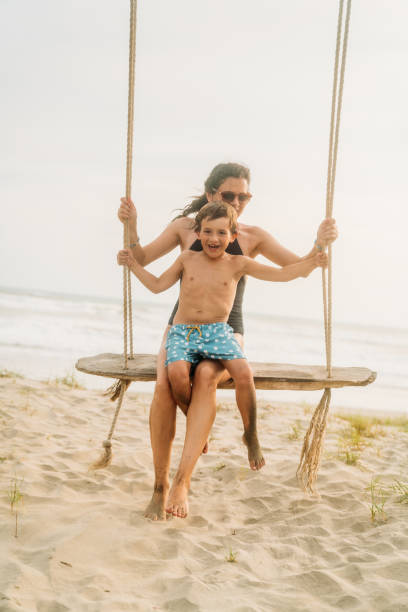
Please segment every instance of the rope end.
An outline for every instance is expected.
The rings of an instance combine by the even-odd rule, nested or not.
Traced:
[[[115,401],[120,395],[123,383],[124,385],[125,383],[125,392],[131,383],[131,381],[129,380],[122,380],[120,379],[116,381],[109,387],[104,391],[103,395],[106,396],[110,396],[110,401]]]
[[[330,388],[326,388],[323,393],[322,397],[313,415],[307,432],[306,433],[299,463],[296,474],[301,485],[304,491],[313,495],[319,496],[318,492],[313,488],[316,481],[321,458],[323,442],[327,423],[327,417],[330,403],[331,393]]]
[[[104,450],[99,459],[92,464],[89,468],[89,470],[95,470],[102,469],[110,465],[112,458],[112,444],[110,440],[105,440],[102,444]]]

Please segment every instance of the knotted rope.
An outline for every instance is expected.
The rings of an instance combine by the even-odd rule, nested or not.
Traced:
[[[134,103],[135,68],[136,46],[136,34],[137,0],[130,0],[130,20],[129,53],[128,101],[127,145],[126,164],[126,198],[130,200],[131,196],[133,149]],[[133,327],[131,281],[130,269],[123,265],[123,314],[124,370],[128,369],[128,359],[133,359]],[[112,457],[111,440],[116,423],[126,390],[130,384],[129,380],[118,379],[105,393],[110,394],[112,402],[119,397],[108,438],[103,443],[104,453],[100,460],[91,465],[91,469],[99,469],[108,466]],[[123,249],[129,248],[129,223],[126,219],[123,229]],[[128,355],[128,340],[129,338],[130,355]]]
[[[344,82],[351,8],[351,0],[347,0],[347,6],[345,19],[343,19],[344,0],[339,0],[339,8],[333,81],[327,178],[326,191],[326,218],[332,218],[337,160]],[[331,396],[331,388],[327,387],[313,415],[307,432],[305,436],[299,464],[297,471],[297,475],[305,491],[315,492],[314,487],[320,463],[323,442],[327,423],[327,419]],[[328,245],[328,257],[327,280],[326,276],[326,270],[322,268],[322,282],[327,376],[329,380],[332,375],[332,246]],[[340,50],[342,47],[341,62],[339,79]]]
[[[104,450],[99,460],[98,460],[91,465],[90,469],[94,470],[99,469],[106,467],[110,464],[112,457],[112,445],[111,441],[116,423],[123,401],[124,395],[128,385],[126,380],[121,380],[120,383],[121,385],[119,397],[114,416],[109,433],[106,440],[105,439],[102,445]]]

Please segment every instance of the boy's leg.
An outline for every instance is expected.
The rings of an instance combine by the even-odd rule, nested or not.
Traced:
[[[259,470],[266,464],[259,444],[257,433],[256,410],[256,392],[251,369],[246,359],[232,359],[230,360],[221,360],[224,366],[234,380],[237,404],[240,412],[244,427],[244,431],[243,440],[248,449],[248,459],[252,470]]]
[[[181,408],[186,416],[191,399],[191,382],[190,378],[191,362],[181,360],[172,362],[167,365],[169,381],[171,385],[172,393],[175,401]]]
[[[229,374],[225,372],[223,365],[217,360],[202,360],[197,366],[194,374],[192,396],[187,418],[187,423],[184,447],[182,457],[170,491],[166,507],[168,513],[181,518],[186,518],[188,511],[188,491],[191,475],[201,452],[202,441],[207,439],[216,413],[216,389],[218,383],[229,378]]]
[[[166,512],[180,518],[185,518],[188,513],[188,493],[191,476],[197,461],[202,452],[203,447],[206,442],[216,415],[216,405],[215,401],[209,401],[207,380],[198,378],[194,380],[191,401],[187,415],[186,432],[183,450],[178,469],[174,477],[166,506]]]

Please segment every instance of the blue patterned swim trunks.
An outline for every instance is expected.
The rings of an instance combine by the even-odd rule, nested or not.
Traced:
[[[195,365],[204,359],[224,360],[241,359],[246,359],[238,342],[234,336],[232,327],[225,322],[205,324],[175,324],[169,330],[166,343],[167,357],[165,364],[166,366],[170,363],[181,360],[190,362]]]

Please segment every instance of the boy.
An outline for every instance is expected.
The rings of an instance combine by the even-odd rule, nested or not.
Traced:
[[[248,257],[240,255],[229,255],[225,251],[229,243],[234,241],[237,235],[237,216],[233,207],[221,202],[211,202],[202,207],[196,216],[194,228],[203,247],[203,251],[184,250],[174,263],[159,277],[155,277],[136,262],[130,249],[119,251],[117,260],[120,265],[127,265],[142,283],[155,294],[164,291],[181,279],[179,306],[168,334],[166,346],[168,375],[175,401],[180,405],[189,406],[191,397],[190,370],[202,359],[215,359],[220,360],[235,382],[237,404],[244,424],[243,440],[248,449],[248,460],[252,469],[258,470],[265,464],[257,436],[256,419],[256,401],[255,388],[250,367],[227,321],[234,300],[237,283],[244,274],[263,280],[276,281],[288,281],[302,276],[307,277],[312,270],[327,263],[327,257],[324,252],[283,268],[261,264]]]

